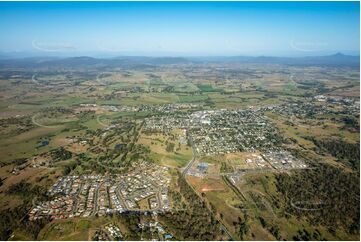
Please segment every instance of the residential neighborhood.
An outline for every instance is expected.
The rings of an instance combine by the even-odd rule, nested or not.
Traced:
[[[170,177],[167,173],[168,168],[152,165],[142,164],[134,171],[125,175],[111,176],[92,175],[74,176],[66,176],[59,178],[58,182],[54,184],[48,193],[53,199],[49,201],[39,204],[33,207],[29,214],[31,220],[35,220],[44,217],[49,217],[52,219],[59,219],[75,217],[88,217],[94,215],[103,216],[114,213],[121,213],[127,211],[153,211],[160,212],[169,210],[170,206],[167,194],[167,187],[170,181]],[[142,200],[146,200],[146,205],[141,207],[138,203]]]

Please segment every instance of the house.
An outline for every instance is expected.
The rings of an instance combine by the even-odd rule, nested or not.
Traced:
[[[167,234],[164,234],[164,239],[169,240],[167,239],[172,239],[173,237],[173,235],[169,233],[165,233]]]

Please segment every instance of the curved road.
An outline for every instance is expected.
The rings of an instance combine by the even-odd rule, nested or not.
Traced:
[[[35,120],[35,118],[37,114],[36,114],[34,115],[33,115],[31,119],[33,124],[35,124],[37,126],[47,128],[56,128],[59,126],[49,126],[43,125],[39,123]]]
[[[102,115],[99,115],[99,117],[98,115],[96,119],[99,124],[104,127],[108,128],[111,126],[109,125],[108,125],[100,121],[100,116]]]
[[[35,79],[36,75],[35,73],[32,77],[32,80],[35,84],[40,85],[40,84],[36,79],[36,77]]]
[[[290,202],[291,206],[295,208],[296,209],[304,211],[315,211],[325,209],[323,208],[325,204],[322,202],[318,202],[302,201],[297,201],[296,203],[301,205],[302,204],[314,206],[320,206],[321,204],[321,207],[317,208],[306,208],[297,206],[293,201],[292,199]]]

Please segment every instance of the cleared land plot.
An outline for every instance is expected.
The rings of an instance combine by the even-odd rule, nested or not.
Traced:
[[[138,141],[138,143],[142,144],[150,148],[151,153],[150,156],[157,162],[162,165],[174,167],[178,168],[182,167],[190,160],[192,156],[192,152],[191,148],[184,144],[180,144],[177,140],[173,141],[169,140],[170,143],[174,143],[174,150],[170,152],[166,151],[167,146],[165,143],[169,137],[165,136],[161,134],[145,135],[147,134],[142,133]]]
[[[4,161],[18,158],[23,157],[28,157],[33,155],[39,152],[36,148],[38,144],[39,138],[51,134],[53,134],[60,130],[64,128],[64,126],[53,126],[55,127],[50,129],[45,127],[41,127],[35,128],[23,133],[11,138],[4,140],[0,140],[0,160]],[[41,149],[45,149],[56,148],[49,145]]]

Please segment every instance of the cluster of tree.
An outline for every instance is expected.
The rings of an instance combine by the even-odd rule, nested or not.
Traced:
[[[169,196],[173,202],[173,207],[176,209],[182,209],[186,208],[186,204],[183,202],[181,194],[179,192],[175,190],[168,190],[168,194]]]
[[[136,127],[134,123],[127,122],[123,121],[120,125],[122,126],[118,127],[117,127],[111,132],[108,131],[106,136],[102,139],[102,144],[107,147],[116,140],[119,140],[120,137],[121,142],[126,143],[131,142],[132,138],[133,138],[138,135]],[[103,129],[98,131],[102,131],[96,135],[99,136],[101,135],[99,134],[103,134]]]
[[[121,222],[128,228],[129,232],[130,233],[126,234],[125,239],[128,240],[135,241],[140,240],[141,228],[138,226],[141,221],[141,219],[140,215],[136,214],[125,214],[125,215],[120,217]]]
[[[92,236],[91,240],[94,241],[105,241],[103,240],[109,241],[111,240],[108,236],[106,232],[104,230],[100,229],[98,230],[96,230],[94,234]]]
[[[12,209],[8,209],[0,211],[0,240],[4,241],[8,240],[14,231],[18,229],[24,232],[29,235],[31,240],[36,240],[37,236],[42,228],[50,221],[48,218],[45,218],[33,221],[29,221],[27,215],[29,207],[22,205]]]
[[[294,237],[293,235],[293,240],[298,241],[313,241],[311,240],[316,241],[320,241],[325,240],[322,235],[318,229],[316,229],[314,233],[309,231],[305,229],[301,230],[298,230],[296,235]]]
[[[233,222],[234,227],[235,226],[237,234],[238,234],[239,238],[241,238],[241,240],[244,240],[244,237],[249,233],[250,229],[249,223],[248,220],[248,216],[246,212],[244,215],[244,219],[243,219],[240,217],[238,217],[238,221],[237,222]]]
[[[105,165],[100,162],[98,162],[94,160],[90,160],[89,162],[83,163],[81,165],[84,170],[87,170],[101,174],[105,174],[107,170],[108,170],[112,169],[110,167]]]
[[[260,217],[258,217],[263,228],[267,229],[278,241],[282,240],[282,236],[281,236],[279,227],[276,225],[268,223],[261,215]]]
[[[166,147],[166,151],[169,152],[173,152],[174,150],[175,144],[171,142],[168,142]]]
[[[24,201],[29,201],[35,197],[39,200],[44,200],[48,199],[48,197],[46,193],[47,192],[46,188],[37,185],[33,186],[31,186],[31,184],[26,182],[23,180],[18,183],[16,183],[10,186],[9,187],[6,191],[7,194],[12,195],[17,195],[22,197]]]
[[[323,93],[329,91],[329,89],[324,85],[326,84],[313,80],[306,80],[302,81],[298,80],[297,83],[300,84],[296,87],[304,90],[308,90],[310,91],[306,94],[309,94],[308,97],[310,96],[314,96],[314,92],[322,94],[320,93]]]
[[[6,209],[0,211],[0,240],[8,240],[12,233],[17,229],[22,231],[29,235],[32,240],[36,240],[38,234],[43,227],[49,222],[48,218],[33,221],[29,221],[28,216],[28,212],[32,205],[32,203],[35,199],[41,201],[47,200],[48,198],[46,189],[37,185],[31,187],[31,184],[21,181],[22,182],[13,185],[9,187],[6,193],[10,195],[17,195],[22,197],[23,204],[19,206],[12,209]]]
[[[26,117],[11,117],[4,119],[0,119],[0,127],[5,128],[9,126],[10,125],[15,125],[28,126],[32,126],[32,122],[30,117],[28,116]]]
[[[357,119],[353,117],[346,117],[342,118],[342,120],[344,124],[343,128],[351,131],[357,131],[355,132],[359,131],[360,127],[359,128],[359,123]]]
[[[34,127],[34,125],[32,122],[31,118],[28,116],[26,117],[12,117],[4,119],[0,119],[0,128],[4,130],[8,127],[12,125],[16,125],[16,127],[17,127],[15,131],[11,131],[11,134],[19,134],[27,131]]]
[[[56,116],[60,114],[72,114],[73,110],[69,108],[59,107],[47,107],[49,108],[45,108],[43,112],[44,114],[44,116],[48,117],[52,117]]]
[[[227,173],[234,172],[234,168],[229,164],[226,162],[222,162],[221,165],[220,171],[223,173]]]
[[[112,173],[117,172],[125,172],[131,168],[135,162],[140,160],[150,162],[154,162],[148,155],[150,152],[149,148],[143,145],[139,144],[131,143],[127,143],[129,144],[124,145],[121,150],[123,153],[114,154],[113,151],[99,157],[98,160],[91,159],[87,158],[78,163],[84,168],[102,174],[108,172]]]
[[[206,106],[215,107],[215,104],[213,100],[209,97],[204,101]]]
[[[275,93],[272,93],[266,90],[264,90],[265,94],[264,93],[264,98],[263,99],[275,98],[279,98],[278,97]]]
[[[352,144],[339,139],[326,139],[322,140],[311,137],[310,139],[312,140],[317,147],[315,152],[322,153],[328,153],[335,157],[341,162],[351,167],[356,170],[359,170],[360,164],[360,144],[358,143]]]
[[[12,195],[24,196],[25,197],[29,191],[31,187],[31,184],[23,181],[14,184],[9,187],[6,192],[7,194]]]
[[[151,159],[147,156],[150,152],[149,148],[145,146],[140,144],[135,144],[133,148],[129,154],[128,152],[128,157],[131,164],[136,161],[140,160],[144,160],[151,161]]]
[[[220,230],[219,223],[210,212],[207,207],[205,202],[197,195],[187,183],[184,177],[179,174],[178,179],[178,185],[180,189],[180,193],[188,205],[186,210],[179,210],[172,213],[166,213],[161,215],[161,219],[174,231],[176,235],[186,240],[216,240]]]
[[[63,175],[67,175],[69,174],[80,164],[79,161],[72,161],[68,163],[63,166]]]
[[[19,166],[25,164],[27,162],[27,158],[19,158],[17,159],[8,161],[4,161],[0,163],[0,167],[2,167],[8,165],[14,165]]]
[[[276,185],[279,192],[282,193],[287,203],[286,212],[300,217],[304,217],[309,220],[310,224],[315,225],[323,225],[332,230],[334,228],[342,228],[350,234],[359,232],[359,224],[360,202],[359,204],[360,190],[359,175],[355,173],[347,172],[342,169],[326,164],[314,164],[315,169],[294,171],[291,176],[285,173],[276,175]]]
[[[67,160],[71,158],[72,158],[72,152],[71,152],[67,150],[62,147],[55,149],[50,152],[51,155],[53,160],[56,162],[56,161],[60,161]]]

